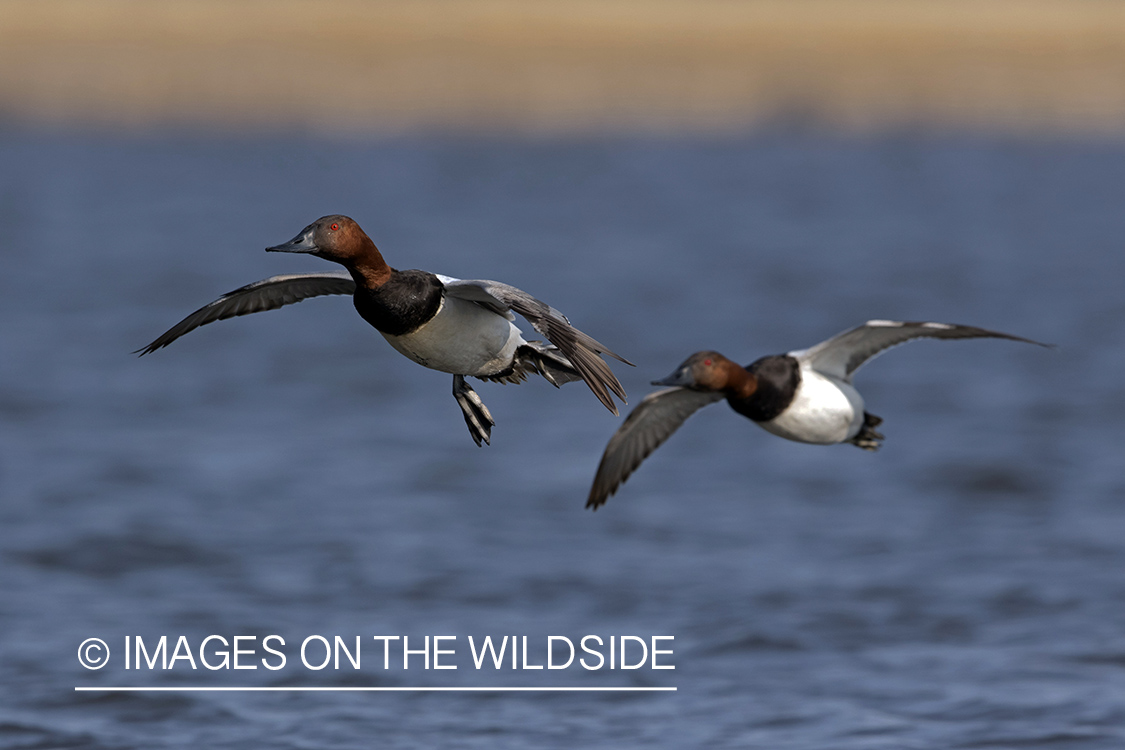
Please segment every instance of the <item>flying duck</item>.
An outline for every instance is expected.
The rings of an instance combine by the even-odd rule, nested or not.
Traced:
[[[1029,339],[975,327],[934,322],[909,322],[873,320],[804,350],[763,357],[744,368],[716,351],[699,351],[688,358],[669,376],[652,384],[672,387],[650,393],[636,406],[607,444],[585,506],[597,510],[658,446],[667,440],[696,410],[725,398],[732,409],[773,434],[794,441],[825,445],[846,442],[868,451],[876,451],[885,437],[874,429],[884,420],[865,411],[863,398],[852,385],[852,376],[864,363],[889,348],[917,338],[959,339],[974,338],[998,338],[1049,346]]]
[[[351,217],[333,214],[316,220],[288,242],[265,249],[276,252],[307,253],[341,264],[347,271],[280,275],[257,281],[226,294],[186,317],[137,353],[149,354],[200,326],[223,319],[273,309],[321,295],[352,295],[356,311],[400,353],[425,367],[453,374],[453,392],[475,444],[489,443],[494,419],[478,395],[464,379],[469,376],[502,383],[519,383],[535,372],[557,387],[581,378],[612,414],[619,414],[611,394],[625,403],[626,393],[600,354],[632,364],[575,327],[559,311],[515,287],[495,281],[457,279],[420,270],[399,271],[389,266],[372,240]],[[513,311],[524,317],[549,343],[525,340],[514,322]]]

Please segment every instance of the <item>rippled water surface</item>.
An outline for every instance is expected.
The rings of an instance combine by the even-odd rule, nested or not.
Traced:
[[[179,136],[123,138],[2,132],[0,143],[0,746],[15,748],[719,747],[792,748],[1115,748],[1125,746],[1125,146],[902,135],[851,139],[773,133],[735,141],[332,141]],[[739,360],[806,346],[871,317],[974,323],[1059,344],[1054,351],[1004,341],[917,342],[880,358],[856,379],[888,438],[879,454],[782,442],[717,404],[696,416],[596,514],[582,508],[603,444],[618,424],[582,385],[476,386],[497,420],[492,447],[474,447],[450,393],[450,378],[402,359],[338,297],[215,324],[141,360],[129,353],[217,294],[276,273],[328,270],[323,260],[261,252],[327,212],[350,213],[369,231],[393,266],[507,281],[540,296],[638,366],[616,368],[634,403],[693,350],[714,347]],[[466,636],[529,635],[533,662],[547,635],[674,635],[673,670],[473,670]],[[125,636],[198,642],[209,635],[283,635],[290,663],[282,670],[124,670]],[[666,693],[75,693],[75,686],[615,686],[678,687]],[[383,669],[371,635],[458,635],[457,670]],[[294,649],[309,634],[365,638],[363,670],[304,670]],[[104,638],[113,656],[107,669],[87,672],[74,655],[87,637]]]

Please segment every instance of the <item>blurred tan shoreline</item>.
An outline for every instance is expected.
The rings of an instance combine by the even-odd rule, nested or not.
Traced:
[[[801,120],[848,132],[905,127],[1114,136],[1125,133],[1125,4],[1114,0],[748,0],[618,0],[565,2],[494,0],[359,1],[355,0],[0,0],[0,122],[134,128],[164,125],[210,128],[359,133],[400,133],[421,130],[523,133],[735,133],[780,120]]]

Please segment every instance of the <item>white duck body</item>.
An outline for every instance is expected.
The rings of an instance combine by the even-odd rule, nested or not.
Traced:
[[[864,421],[864,400],[852,385],[834,377],[823,374],[802,363],[800,370],[800,382],[789,406],[772,420],[755,422],[770,433],[790,440],[807,443],[828,445],[847,441],[858,433]]]
[[[516,349],[526,343],[521,332],[509,318],[474,302],[445,294],[437,312],[430,320],[411,332],[401,335],[393,335],[380,332],[392,347],[410,359],[426,367],[447,373],[480,377],[493,376],[511,368],[516,356]]]

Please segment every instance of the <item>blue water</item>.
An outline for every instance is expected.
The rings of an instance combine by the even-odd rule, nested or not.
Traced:
[[[167,135],[124,137],[4,131],[0,133],[0,747],[11,748],[527,748],[1121,748],[1125,743],[1125,145],[906,134],[848,138],[775,132],[729,141],[416,139],[367,141]],[[338,297],[208,326],[150,357],[130,355],[194,308],[239,285],[277,273],[328,270],[324,261],[261,252],[331,211],[354,215],[396,267],[512,282],[560,308],[574,323],[638,364],[615,367],[634,403],[693,350],[713,347],[740,361],[809,345],[869,318],[927,319],[980,325],[1059,344],[1056,351],[1002,341],[918,342],[886,354],[856,379],[888,438],[880,453],[785,443],[717,404],[694,417],[596,514],[582,508],[603,445],[618,424],[582,385],[475,386],[497,420],[492,447],[475,448],[450,393],[450,379],[401,358]],[[466,638],[527,634],[535,663],[549,636],[671,636],[673,670],[474,670]],[[234,637],[272,635],[286,639],[284,670],[124,669],[124,639]],[[677,687],[676,693],[75,692],[75,686],[514,686]],[[456,635],[456,670],[384,669],[373,635]],[[297,647],[308,635],[363,637],[363,669],[304,669]],[[88,672],[75,659],[79,643],[93,636],[109,644],[110,665]]]

